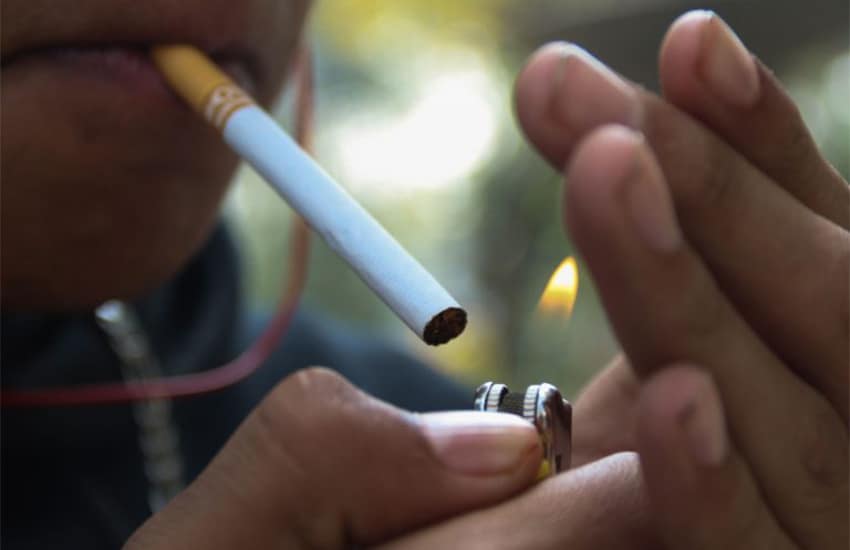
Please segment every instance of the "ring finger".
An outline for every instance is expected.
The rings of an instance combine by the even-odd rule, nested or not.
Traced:
[[[794,539],[819,548],[829,527],[844,521],[847,508],[847,439],[843,422],[823,397],[792,374],[760,340],[718,288],[711,274],[684,238],[676,220],[667,186],[656,160],[640,135],[621,126],[607,126],[595,131],[579,145],[568,170],[565,204],[570,231],[592,272],[613,325],[632,364],[643,377],[661,365],[683,362],[703,365],[713,373],[728,412],[731,436],[742,452],[779,521]]]

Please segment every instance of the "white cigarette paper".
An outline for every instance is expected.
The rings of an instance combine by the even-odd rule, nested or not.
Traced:
[[[171,85],[211,123],[219,127],[226,142],[268,182],[332,249],[342,257],[374,292],[426,343],[435,345],[447,342],[462,332],[466,322],[466,315],[457,302],[387,231],[282,130],[274,120],[197,50],[184,46],[157,47],[153,52],[153,58]]]

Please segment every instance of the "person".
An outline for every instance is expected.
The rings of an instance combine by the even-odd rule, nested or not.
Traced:
[[[249,312],[241,298],[238,254],[226,228],[218,220],[218,209],[237,162],[221,140],[169,92],[144,58],[144,45],[172,40],[204,45],[225,68],[248,74],[248,86],[266,105],[279,93],[308,7],[305,1],[254,0],[250,2],[130,2],[121,9],[112,1],[88,0],[74,3],[74,18],[53,3],[10,0],[2,5],[2,200],[0,204],[2,303],[2,389],[55,388],[122,380],[124,367],[92,315],[97,305],[117,297],[129,302],[166,377],[203,371],[225,363],[247,348],[266,325],[266,316]],[[255,375],[221,392],[172,402],[171,411],[151,432],[137,404],[2,409],[2,525],[0,543],[4,548],[113,548],[120,547],[181,478],[191,480],[201,472],[248,413],[283,376],[307,365],[331,365],[365,390],[412,411],[469,407],[470,392],[362,330],[358,332],[300,310],[283,341]],[[176,456],[146,457],[142,444],[165,440],[177,432]],[[161,470],[177,463],[178,471],[148,475],[145,468]],[[320,392],[316,406],[327,400]]]
[[[689,12],[672,24],[660,49],[661,96],[642,90],[572,44],[546,45],[531,58],[516,81],[516,113],[531,143],[558,169],[565,167],[564,219],[592,274],[625,354],[593,380],[575,403],[575,468],[541,483],[534,483],[541,450],[532,426],[508,415],[467,412],[410,413],[364,393],[330,370],[305,368],[287,377],[257,404],[220,450],[217,441],[199,447],[197,465],[217,453],[186,489],[139,527],[120,505],[145,489],[124,481],[121,465],[139,452],[125,441],[132,425],[127,409],[88,414],[83,420],[66,411],[3,412],[3,542],[13,548],[27,545],[104,546],[135,529],[127,548],[337,548],[380,544],[387,548],[846,548],[848,537],[848,283],[850,197],[847,184],[821,156],[790,97],[718,16],[707,12]],[[163,349],[189,358],[220,351],[221,333],[199,337],[193,352],[169,348],[196,321],[234,318],[237,306],[217,303],[223,289],[213,284],[222,261],[209,259],[221,236],[199,251],[215,224],[216,209],[234,164],[213,135],[173,105],[146,75],[146,64],[119,47],[83,53],[80,43],[123,44],[170,40],[194,41],[221,59],[242,57],[255,73],[257,97],[268,102],[281,84],[284,68],[270,61],[280,52],[292,52],[307,5],[273,0],[133,3],[120,10],[101,0],[78,1],[74,18],[32,0],[6,3],[3,22],[2,200],[3,383],[36,384],[110,375],[93,344],[73,346],[84,331],[32,313],[89,309],[104,299],[148,294],[138,308],[153,328],[163,322]],[[219,427],[227,400],[185,415],[182,433],[195,437]],[[30,378],[25,358],[57,352]],[[423,374],[414,386],[418,392],[440,383]],[[102,532],[81,518],[96,513]],[[382,359],[361,349],[364,364]]]

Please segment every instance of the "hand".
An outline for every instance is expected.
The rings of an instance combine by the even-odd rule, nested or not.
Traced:
[[[392,549],[441,548],[555,548],[627,550],[635,543],[655,547],[649,527],[638,461],[635,453],[621,453],[539,484],[513,500],[507,499],[533,484],[541,458],[540,440],[531,424],[514,415],[468,411],[416,415],[393,408],[358,391],[333,372],[322,369],[307,369],[284,380],[252,413],[199,478],[135,533],[126,546],[127,550],[203,548],[208,550],[242,548],[346,548],[385,543]]]
[[[540,442],[533,425],[513,415],[470,411],[416,415],[399,410],[365,395],[330,370],[308,368],[285,379],[251,414],[198,479],[142,526],[127,543],[127,549],[339,548],[375,544],[442,519],[507,499],[533,483],[541,458]]]
[[[638,449],[656,523],[671,548],[846,548],[848,539],[848,284],[850,195],[847,185],[819,153],[796,108],[771,73],[753,58],[718,17],[698,11],[676,21],[660,48],[661,98],[625,81],[575,46],[549,45],[534,55],[517,82],[517,112],[528,137],[557,168],[568,163],[564,211],[569,231],[592,272],[613,325],[637,378],[631,381],[625,363],[613,367],[591,389],[592,401],[603,403],[617,395],[632,396],[618,410],[635,413],[635,429],[597,444],[596,453],[624,446]],[[579,399],[576,422],[579,431],[583,406]]]
[[[380,547],[384,550],[429,550],[445,548],[471,550],[564,550],[617,550],[658,549],[660,544],[651,527],[648,502],[640,471],[640,464],[635,453],[617,453],[545,480],[519,496],[495,506],[469,513],[429,527]]]

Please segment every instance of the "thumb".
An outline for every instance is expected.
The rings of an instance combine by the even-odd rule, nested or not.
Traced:
[[[677,366],[660,370],[647,381],[642,389],[638,407],[637,436],[641,465],[654,519],[660,535],[672,550],[694,550],[722,548],[729,550],[764,548],[781,550],[794,548],[761,496],[757,484],[747,463],[727,436],[721,400],[709,375],[701,369],[688,366]]]
[[[533,425],[513,415],[467,411],[416,415],[394,408],[359,391],[334,372],[324,369],[306,369],[287,378],[255,409],[199,478],[136,532],[125,548],[336,548],[377,543],[445,517],[503,500],[532,483],[541,459],[540,442]]]

